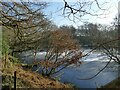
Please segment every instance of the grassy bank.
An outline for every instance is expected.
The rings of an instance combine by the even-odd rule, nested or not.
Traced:
[[[73,88],[72,86],[68,84],[64,84],[52,79],[47,78],[49,77],[44,77],[41,75],[35,72],[29,70],[25,70],[19,65],[21,64],[13,64],[6,67],[7,68],[2,68],[2,86],[4,87],[8,86],[7,87],[13,88],[14,86],[14,71],[16,71],[17,77],[16,81],[17,83],[17,88]]]

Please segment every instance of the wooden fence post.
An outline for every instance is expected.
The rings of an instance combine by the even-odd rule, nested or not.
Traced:
[[[14,73],[14,90],[16,90],[16,70]]]

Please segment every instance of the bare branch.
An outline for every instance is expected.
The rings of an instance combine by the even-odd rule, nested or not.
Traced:
[[[78,3],[74,5],[67,4],[69,3],[65,0],[63,0],[64,2],[63,14],[64,16],[69,18],[71,20],[70,18],[73,18],[71,16],[72,14],[74,18],[78,19],[79,17],[79,19],[84,16],[86,15],[97,16],[104,15],[102,14],[98,14],[92,11],[92,6],[93,8],[94,2],[95,2],[98,8],[98,9],[103,11],[107,9],[105,9],[101,8],[101,7],[98,1],[97,0],[91,1],[86,2],[86,1],[83,0],[82,2],[81,0],[76,2]],[[73,22],[75,19],[72,19]]]

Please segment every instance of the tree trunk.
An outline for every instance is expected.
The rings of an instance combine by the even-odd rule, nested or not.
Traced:
[[[118,3],[118,38],[120,39],[120,0]],[[119,39],[118,42],[118,53],[120,56],[120,41]]]

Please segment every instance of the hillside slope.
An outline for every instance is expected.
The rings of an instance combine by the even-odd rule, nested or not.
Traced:
[[[21,66],[17,65],[12,65],[12,67],[4,68],[2,70],[2,85],[3,87],[8,86],[12,88],[13,88],[14,84],[14,71],[16,71],[17,81],[16,79],[17,83],[17,88],[72,88],[72,86],[61,83],[55,80],[50,79],[46,77],[44,77],[41,75],[32,71],[28,70],[23,70],[23,68]]]

